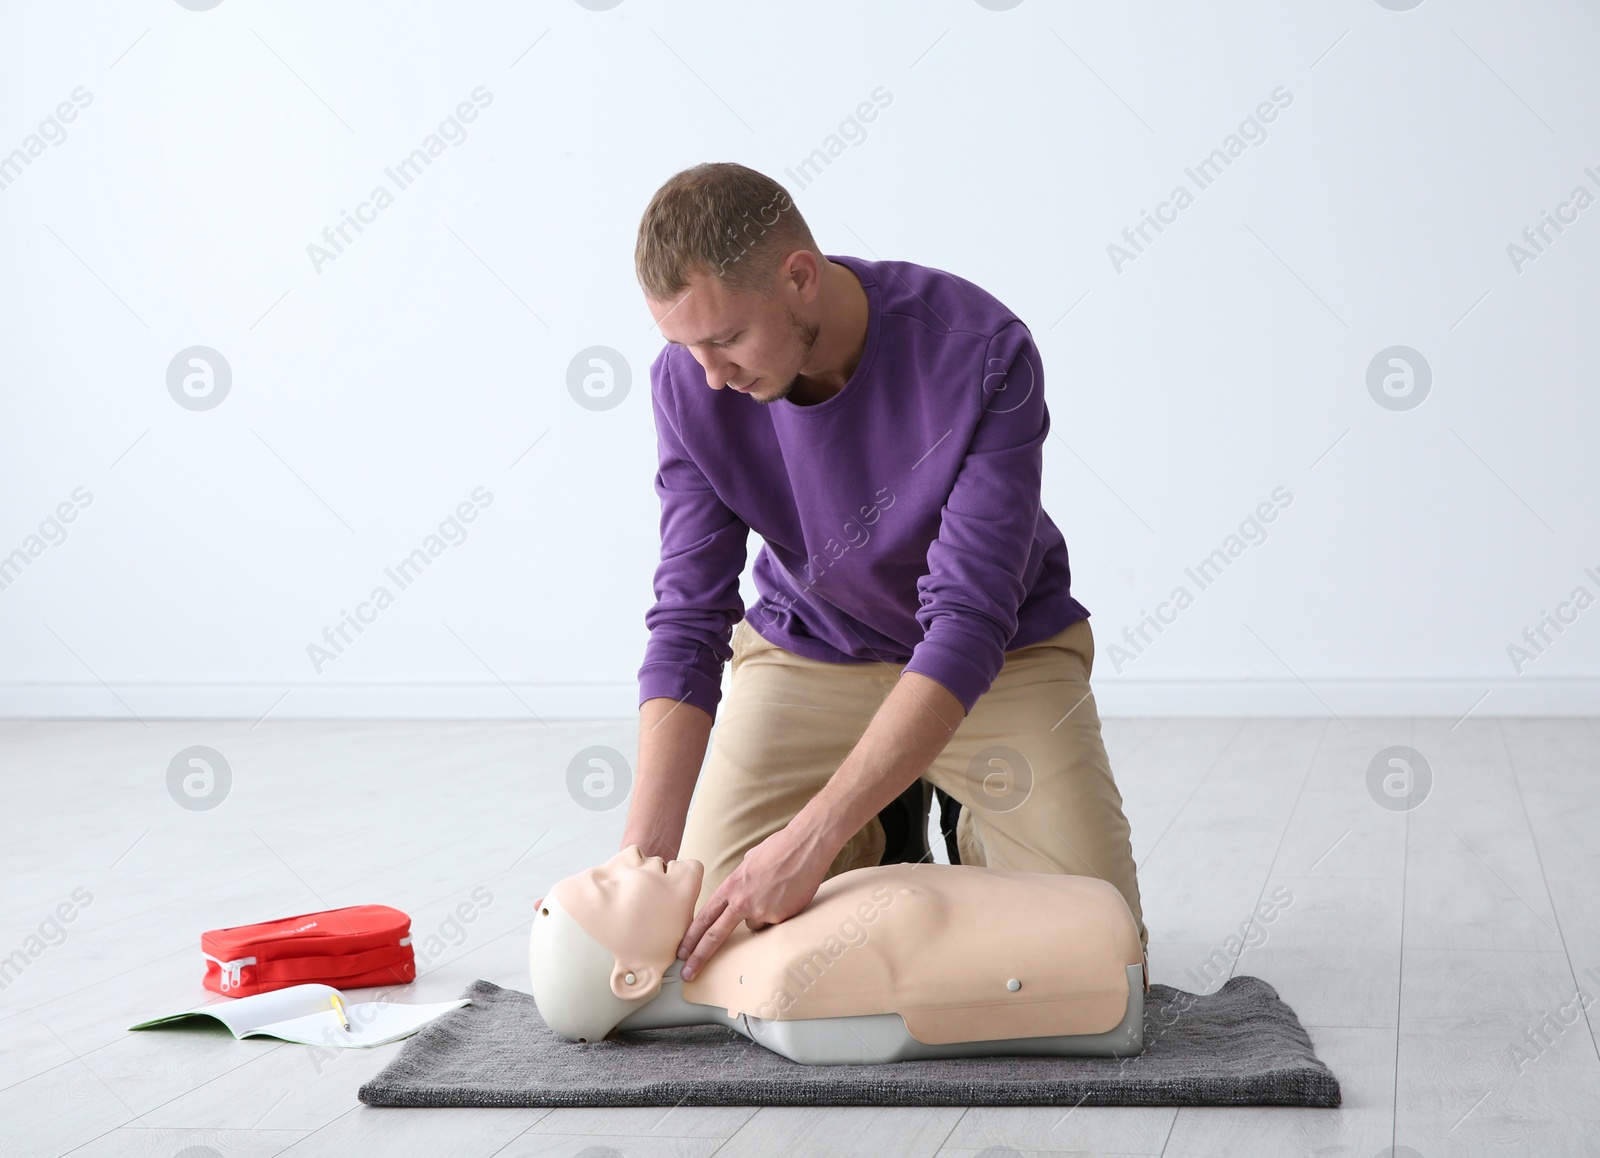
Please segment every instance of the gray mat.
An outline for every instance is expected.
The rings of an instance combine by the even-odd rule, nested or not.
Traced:
[[[1293,1010],[1261,979],[1241,975],[1207,996],[1154,984],[1145,999],[1146,1051],[1130,1058],[988,1057],[864,1065],[810,1066],[792,1062],[725,1027],[713,1025],[634,1031],[591,1044],[568,1043],[544,1025],[531,995],[478,980],[462,993],[473,1003],[448,1013],[411,1038],[388,1066],[359,1090],[360,1101],[373,1106],[436,1107],[548,1107],[733,1105],[1281,1105],[1336,1107],[1342,1103],[1339,1082],[1319,1059]]]

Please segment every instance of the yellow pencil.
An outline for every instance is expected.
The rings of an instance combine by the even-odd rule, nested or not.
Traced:
[[[335,993],[331,995],[331,1003],[340,1020],[343,1029],[347,1032],[351,1032],[351,1026],[346,1011],[345,1005],[342,998],[339,994]]]

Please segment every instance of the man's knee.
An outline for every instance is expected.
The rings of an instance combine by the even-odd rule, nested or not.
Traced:
[[[1148,945],[1148,930],[1144,922],[1136,868],[1132,860],[1131,847],[1125,848],[1126,860],[1096,854],[1096,859],[1107,871],[1075,854],[1070,857],[1047,855],[1041,850],[1006,841],[1003,833],[999,843],[1001,849],[1010,848],[1018,857],[1017,863],[1009,863],[1003,850],[992,867],[1023,871],[1093,876],[1106,881],[1121,891],[1138,928],[1141,945]],[[983,830],[974,809],[963,806],[956,821],[957,846],[962,864],[991,868],[983,839]]]

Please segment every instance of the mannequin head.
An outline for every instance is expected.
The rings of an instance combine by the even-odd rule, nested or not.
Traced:
[[[693,917],[703,875],[701,862],[647,858],[632,844],[602,864],[565,878],[553,886],[536,911],[530,936],[530,972],[533,994],[542,1017],[554,1031],[570,1040],[597,1041],[659,991],[665,971],[675,962],[677,948]]]

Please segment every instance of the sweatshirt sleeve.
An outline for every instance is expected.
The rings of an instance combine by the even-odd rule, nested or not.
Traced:
[[[661,504],[660,528],[661,556],[654,578],[655,601],[644,617],[650,634],[639,674],[639,702],[666,696],[699,707],[714,717],[721,697],[722,668],[731,655],[730,638],[733,627],[745,615],[738,582],[747,556],[748,526],[723,503],[692,459],[681,440],[666,350],[651,367],[653,408],[658,439],[659,468],[654,482]]]
[[[916,616],[925,633],[905,668],[938,681],[957,696],[968,713],[991,685],[1003,663],[1006,646],[1016,633],[1019,608],[1027,593],[1024,578],[1041,509],[1042,447],[1049,430],[1041,360],[1028,329],[1018,320],[999,330],[986,347],[979,418],[941,516],[940,531],[928,550],[928,572],[917,581],[920,608]]]

